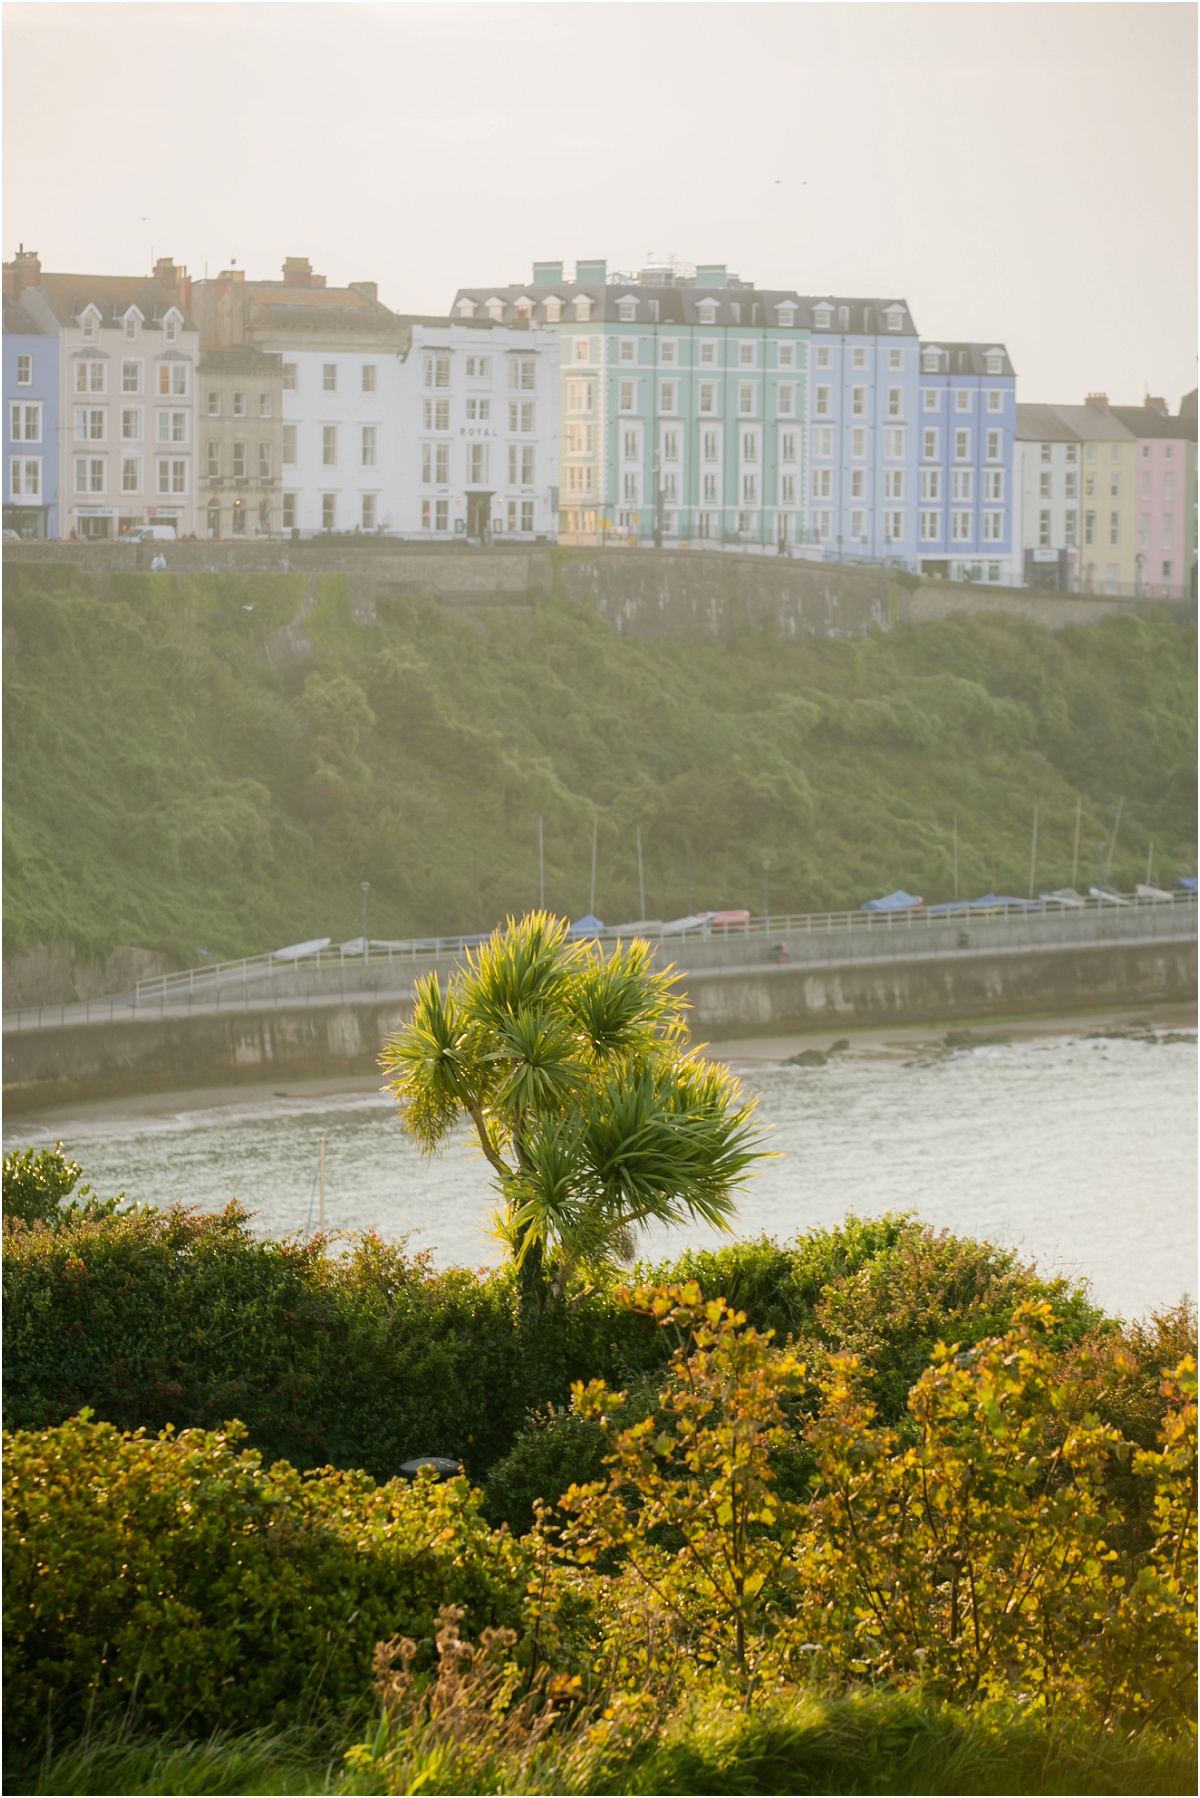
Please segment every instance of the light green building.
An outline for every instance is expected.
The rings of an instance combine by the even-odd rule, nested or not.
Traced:
[[[761,290],[729,273],[723,265],[657,265],[628,276],[608,273],[605,261],[576,263],[574,280],[566,280],[562,263],[535,263],[531,284],[459,289],[454,314],[557,329],[562,336],[559,541],[582,546],[617,540],[788,548],[807,540],[809,303],[796,293]]]

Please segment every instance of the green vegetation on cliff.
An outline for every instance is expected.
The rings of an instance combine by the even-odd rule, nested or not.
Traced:
[[[547,906],[577,916],[589,905],[593,818],[598,830],[596,909],[610,922],[638,916],[637,828],[643,836],[647,913],[668,918],[696,906],[761,905],[763,856],[770,856],[772,912],[844,907],[899,884],[933,899],[950,895],[955,816],[962,891],[1027,891],[1033,803],[1039,806],[1038,885],[1062,885],[1071,878],[1077,795],[1083,797],[1078,876],[1086,884],[1124,798],[1112,878],[1127,885],[1143,875],[1150,838],[1160,879],[1195,870],[1196,632],[1171,622],[1120,617],[1055,634],[1018,620],[964,617],[853,640],[795,644],[754,632],[731,644],[634,641],[615,637],[589,608],[536,596],[528,609],[466,619],[427,601],[385,600],[374,626],[355,625],[342,577],[324,579],[304,620],[313,655],[274,667],[263,646],[301,607],[304,577],[116,576],[104,601],[46,569],[9,599],[5,692],[5,952],[63,939],[98,957],[123,942],[197,960],[197,948],[233,956],[320,934],[344,940],[361,930],[360,881],[369,879],[372,936],[480,930],[538,900],[538,816],[544,819]]]

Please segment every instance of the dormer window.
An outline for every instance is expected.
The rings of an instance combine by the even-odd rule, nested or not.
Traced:
[[[830,328],[832,320],[832,307],[825,305],[814,307],[813,312],[814,325],[817,329],[826,330]]]
[[[587,295],[580,295],[575,298],[573,305],[576,321],[585,322],[590,319],[592,308],[592,301]]]
[[[132,342],[137,340],[141,325],[141,315],[135,308],[131,308],[124,317],[124,329],[126,340]]]
[[[533,310],[533,304],[528,298],[522,297],[515,302],[514,309],[514,319],[528,322],[532,318]]]
[[[474,317],[477,311],[476,303],[472,300],[468,298],[462,298],[457,305],[457,310],[460,316],[464,318],[470,318]]]
[[[893,306],[884,309],[884,314],[886,321],[886,327],[888,331],[901,331],[904,321],[904,312],[902,307]]]
[[[84,340],[95,341],[98,337],[101,316],[97,308],[93,305],[89,305],[82,314],[80,321]]]
[[[717,305],[715,301],[707,300],[700,303],[697,309],[699,321],[702,325],[711,326],[716,323],[717,313]]]
[[[988,375],[1000,375],[1003,371],[1003,356],[999,351],[993,350],[986,353],[985,358],[985,370]]]
[[[550,323],[559,323],[562,315],[562,301],[556,297],[548,297],[544,304],[545,322]]]
[[[922,370],[926,373],[936,374],[939,370],[940,358],[940,352],[935,349],[927,349],[922,352]]]
[[[786,303],[777,307],[779,327],[792,329],[795,323],[795,307]]]
[[[637,299],[625,297],[618,302],[618,317],[621,322],[635,322],[637,314]]]
[[[499,322],[503,319],[504,303],[500,298],[493,296],[486,302],[486,310],[489,317],[493,322]]]
[[[164,317],[163,326],[164,338],[167,343],[175,343],[178,338],[180,325],[182,321],[182,315],[172,307]]]
[[[844,333],[849,331],[850,323],[850,310],[848,306],[843,305],[838,308],[838,323],[839,331]]]

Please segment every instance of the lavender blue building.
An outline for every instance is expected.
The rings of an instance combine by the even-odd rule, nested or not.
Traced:
[[[809,420],[809,540],[822,546],[827,559],[850,561],[889,561],[915,568],[917,550],[916,485],[919,378],[919,340],[907,303],[897,299],[852,299],[826,296],[804,299],[801,320],[810,331]]]
[[[56,335],[43,329],[14,297],[6,294],[3,300],[3,389],[4,401],[3,526],[27,537],[55,537],[59,535],[58,456],[59,406],[59,343]]]
[[[920,347],[920,415],[917,435],[918,481],[916,505],[917,565],[922,573],[948,579],[1020,585],[1023,580],[1022,551],[1014,530],[1014,445],[1016,429],[1015,374],[1004,347],[998,344],[923,342]]]

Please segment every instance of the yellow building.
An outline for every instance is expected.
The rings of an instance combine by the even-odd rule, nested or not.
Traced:
[[[1137,585],[1137,512],[1135,482],[1137,475],[1137,437],[1112,414],[1106,395],[1092,393],[1082,407],[1055,407],[1056,415],[1077,432],[1081,440],[1082,478],[1079,587],[1083,591],[1133,594]]]

